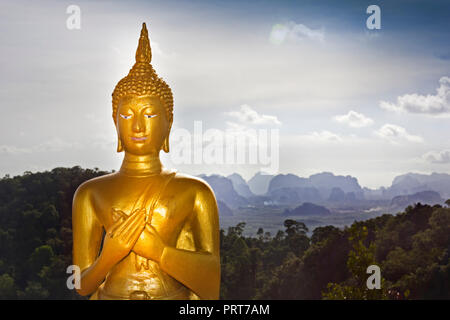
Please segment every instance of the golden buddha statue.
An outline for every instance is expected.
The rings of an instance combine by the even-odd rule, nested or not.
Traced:
[[[80,185],[75,194],[73,202],[73,263],[79,266],[81,271],[80,288],[76,290],[82,295],[91,295],[91,299],[161,299],[218,299],[220,282],[219,231],[218,211],[216,199],[210,187],[200,179],[168,170],[162,166],[159,156],[160,150],[169,151],[169,135],[173,119],[173,99],[171,89],[155,72],[151,64],[151,50],[145,22],[142,29],[136,54],[136,62],[126,77],[119,81],[112,94],[113,118],[118,134],[118,152],[125,151],[123,162],[118,172],[92,179]]]

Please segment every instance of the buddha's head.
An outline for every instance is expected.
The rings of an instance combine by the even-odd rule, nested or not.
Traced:
[[[113,114],[113,119],[115,123],[118,135],[118,146],[117,151],[120,152],[124,150],[129,153],[137,155],[156,154],[162,149],[166,152],[169,152],[169,135],[173,120],[173,97],[170,87],[156,73],[151,65],[151,50],[147,30],[144,22],[142,29],[136,54],[136,62],[126,77],[120,80],[116,86],[112,95]]]

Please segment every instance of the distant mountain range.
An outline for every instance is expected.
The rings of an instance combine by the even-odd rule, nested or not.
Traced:
[[[228,176],[214,175],[200,175],[214,190],[217,200],[220,201],[221,215],[231,216],[235,210],[250,207],[262,208],[266,206],[290,208],[291,215],[302,215],[311,213],[320,214],[329,214],[332,208],[345,208],[349,210],[360,208],[381,207],[386,210],[402,209],[407,206],[418,202],[431,204],[442,203],[450,197],[450,175],[443,173],[433,173],[429,175],[409,173],[395,177],[390,187],[375,189],[363,188],[355,177],[335,175],[329,171],[312,175],[307,178],[298,176],[294,174],[287,174],[269,175],[258,173],[247,181],[236,173]]]
[[[423,191],[429,191],[427,190],[438,192],[440,196],[446,199],[450,198],[450,175],[443,173],[433,173],[429,175],[421,174],[410,173],[401,175],[394,178],[393,182],[391,187],[384,191],[385,196],[390,197],[401,195],[412,194]]]
[[[419,203],[433,205],[439,203],[441,203],[445,200],[441,198],[440,193],[433,191],[423,191],[410,195],[403,195],[394,197],[391,201],[390,206],[393,209],[397,209],[402,210],[406,207],[415,203]]]

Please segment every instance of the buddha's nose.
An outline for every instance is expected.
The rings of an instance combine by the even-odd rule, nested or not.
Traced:
[[[144,131],[145,127],[145,123],[142,118],[143,117],[136,116],[138,117],[134,117],[133,126],[133,131],[136,132],[140,132]]]

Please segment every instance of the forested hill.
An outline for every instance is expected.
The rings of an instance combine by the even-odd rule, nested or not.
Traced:
[[[438,205],[432,206],[418,204],[395,216],[387,215],[357,223],[343,230],[330,226],[316,228],[308,238],[305,224],[292,220],[285,220],[284,228],[275,235],[270,235],[261,229],[252,237],[243,237],[244,222],[221,232],[221,249],[222,271],[221,298],[226,299],[444,299],[450,299],[450,209]],[[81,299],[74,291],[67,289],[67,267],[72,264],[71,205],[74,191],[83,181],[108,173],[96,170],[73,168],[57,168],[49,172],[24,174],[13,178],[5,177],[0,180],[0,299]],[[373,264],[380,266],[382,277],[382,290],[368,290],[366,286],[366,267]]]
[[[106,174],[107,172],[75,167],[71,168],[56,168],[49,172],[35,173],[28,173],[12,178],[6,177],[0,180],[0,298],[38,299],[40,298],[69,299],[77,297],[76,293],[67,289],[66,282],[68,275],[66,271],[67,267],[72,264],[72,246],[71,215],[73,194],[81,183],[94,177]]]

